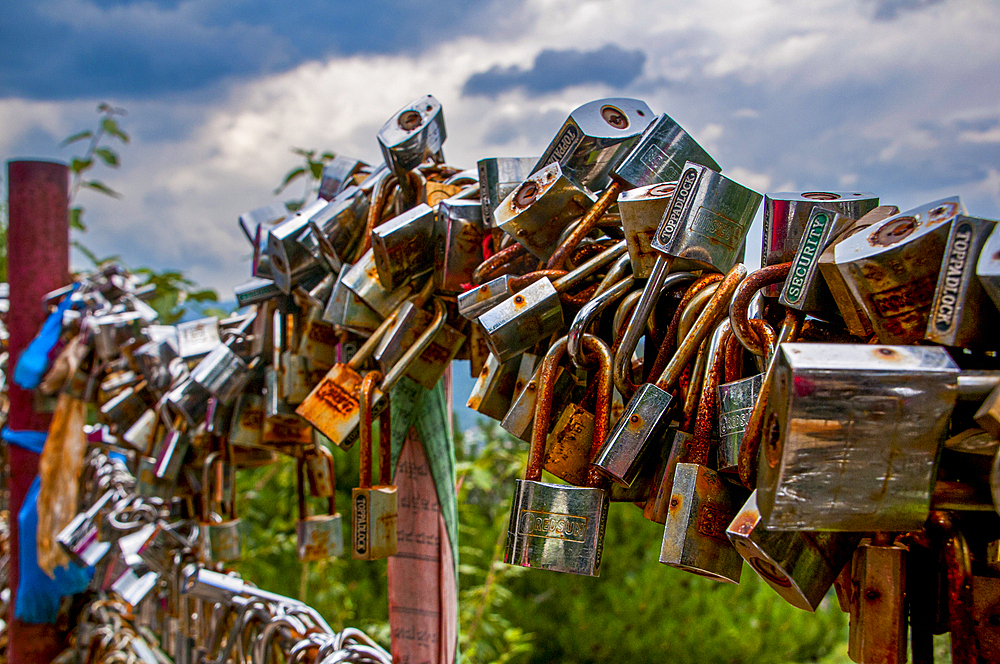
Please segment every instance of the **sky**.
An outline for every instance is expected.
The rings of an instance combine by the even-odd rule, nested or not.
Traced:
[[[325,150],[380,163],[376,132],[395,111],[420,95],[433,94],[443,105],[448,137],[443,148],[449,163],[468,169],[483,157],[539,155],[573,108],[602,97],[633,97],[674,118],[712,154],[728,176],[762,193],[821,189],[871,191],[904,209],[957,193],[972,215],[1000,219],[1000,14],[990,0],[762,0],[680,2],[637,0],[454,0],[385,2],[218,0],[6,0],[0,28],[0,158],[71,159],[83,146],[59,147],[62,138],[95,124],[101,101],[128,110],[121,123],[133,140],[120,148],[122,168],[94,174],[124,195],[119,201],[85,191],[78,196],[89,231],[80,239],[102,256],[119,253],[128,265],[181,269],[200,284],[218,289],[224,301],[250,274],[250,247],[236,224],[241,213],[274,201],[272,192],[287,171],[300,164],[291,147]],[[759,241],[751,237],[749,254],[756,255]]]

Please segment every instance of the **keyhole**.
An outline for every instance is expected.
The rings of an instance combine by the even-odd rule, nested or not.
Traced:
[[[618,108],[611,106],[604,106],[601,110],[601,115],[606,122],[614,128],[624,130],[630,125],[626,115]]]
[[[401,114],[398,119],[398,124],[403,130],[410,131],[419,126],[421,122],[421,117],[419,113],[413,110],[408,110]]]

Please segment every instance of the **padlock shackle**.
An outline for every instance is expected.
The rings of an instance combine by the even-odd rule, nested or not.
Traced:
[[[595,335],[585,334],[583,338],[583,347],[588,353],[587,357],[597,357],[598,361],[597,391],[596,398],[594,427],[592,445],[588,458],[588,462],[593,462],[607,437],[610,427],[613,388],[612,373],[613,358],[609,347],[604,341]],[[603,474],[594,466],[589,464],[587,474],[587,487],[594,488],[600,488],[604,481]]]
[[[723,275],[709,275],[719,278],[706,284],[703,288],[693,295],[685,306],[677,308],[680,313],[676,318],[678,323],[675,331],[672,324],[670,329],[674,332],[672,339],[674,348],[679,347],[710,300],[719,286]]]
[[[376,181],[372,194],[365,225],[362,236],[362,241],[352,257],[351,264],[357,263],[372,246],[372,231],[382,223],[383,213],[393,188],[398,182],[397,176],[388,169],[385,174]]]
[[[718,320],[728,312],[733,294],[746,276],[748,269],[741,263],[737,263],[728,273],[693,326],[689,334],[685,337],[660,377],[656,382],[656,386],[663,390],[667,390],[677,382],[684,368],[692,359],[703,341],[713,330]]]
[[[386,373],[380,387],[381,392],[387,397],[388,394],[395,385],[406,373],[415,360],[420,357],[431,344],[445,325],[446,315],[446,310],[440,299],[434,298],[434,317],[431,323],[417,339],[413,345],[408,349],[394,366]]]
[[[679,334],[685,314],[693,315],[692,322],[687,324],[688,332],[694,320],[703,308],[703,304],[696,309],[689,305],[704,290],[722,280],[724,275],[713,273],[698,278],[684,293],[675,311],[653,363],[646,373],[647,376],[657,376],[663,371],[676,349],[683,339],[683,335]]]
[[[490,257],[486,259],[473,271],[472,282],[476,287],[486,282],[491,275],[506,265],[527,253],[527,248],[517,242],[496,252]]]
[[[712,443],[713,428],[719,409],[719,401],[718,388],[722,377],[728,339],[732,337],[731,324],[728,319],[723,319],[716,328],[712,337],[708,344],[708,360],[705,367],[705,376],[702,383],[701,396],[699,400],[692,439],[688,447],[688,453],[680,462],[708,465]]]
[[[574,319],[567,336],[568,342],[567,349],[574,361],[581,362],[580,352],[583,335],[597,316],[605,309],[619,298],[629,292],[634,284],[633,277],[627,276],[593,299],[580,310]]]
[[[748,321],[748,312],[751,301],[757,292],[768,286],[783,283],[790,271],[792,263],[788,262],[764,267],[751,273],[740,286],[733,298],[729,311],[734,333],[744,347],[755,355],[763,356],[765,352],[763,341],[757,338]]]
[[[662,294],[678,286],[695,280],[695,275],[690,272],[680,272],[669,274],[672,260],[664,256],[659,256],[642,292],[639,301],[635,306],[625,330],[625,334],[614,356],[613,376],[614,384],[622,395],[628,399],[635,390],[630,388],[629,374],[631,367],[631,358],[646,327],[646,322]]]
[[[400,303],[392,313],[390,313],[355,353],[347,363],[347,367],[357,373],[361,367],[370,359],[377,349],[380,342],[387,332],[395,325],[398,315],[403,303]]]
[[[565,292],[602,268],[615,260],[627,251],[627,245],[625,240],[620,240],[611,246],[560,278],[553,282],[553,286],[559,294]]]
[[[541,481],[541,475],[544,462],[545,448],[551,416],[552,400],[556,374],[559,363],[565,354],[568,341],[568,337],[562,337],[552,344],[543,359],[538,381],[534,421],[529,455],[524,477],[526,481]]]
[[[768,391],[779,355],[778,349],[781,343],[791,342],[797,339],[804,321],[805,313],[797,310],[786,308],[786,314],[777,339],[779,345],[771,355],[758,396],[750,415],[740,445],[738,467],[740,479],[744,486],[750,489],[756,488],[757,466],[760,445],[763,437],[764,417],[768,400]],[[774,442],[769,440],[769,445]]]
[[[385,407],[380,416],[379,433],[379,485],[385,486],[391,484],[391,408],[388,402],[389,390],[384,387],[384,377],[378,370],[367,373],[362,381],[359,393],[359,401],[361,414],[359,450],[359,488],[366,489],[372,488],[372,430],[373,420],[372,409],[376,387],[381,384],[383,392],[382,399],[386,400]]]
[[[624,279],[632,277],[632,268],[630,256],[626,253],[619,257],[609,268],[607,272],[598,285],[592,296],[594,298],[598,297]]]

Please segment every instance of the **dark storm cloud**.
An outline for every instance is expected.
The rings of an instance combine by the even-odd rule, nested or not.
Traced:
[[[0,23],[0,98],[65,99],[106,96],[142,98],[164,93],[194,90],[228,78],[278,72],[308,60],[334,55],[416,53],[439,41],[512,23],[518,15],[507,7],[501,17],[498,0],[440,0],[436,2],[376,0],[366,3],[309,0],[290,3],[250,0],[7,0]]]
[[[640,50],[626,50],[612,43],[593,51],[545,49],[537,55],[531,68],[495,66],[486,71],[472,74],[463,86],[463,95],[479,95],[491,97],[516,88],[522,88],[533,96],[553,92],[576,85],[592,83],[602,83],[615,88],[625,87],[641,75],[647,54]]]

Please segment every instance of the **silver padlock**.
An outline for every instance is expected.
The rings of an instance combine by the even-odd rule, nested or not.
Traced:
[[[548,430],[549,409],[552,396],[552,381],[541,380],[530,454],[524,480],[515,480],[515,488],[508,528],[504,562],[508,564],[590,576],[599,576],[602,561],[604,533],[609,501],[607,492],[599,487],[601,480],[596,472],[588,472],[587,486],[578,487],[540,482]],[[605,345],[605,354],[600,354],[603,379],[599,388],[604,394],[597,401],[610,403],[611,381],[610,354]],[[542,374],[551,376],[560,359],[559,354],[546,356],[547,369]],[[588,352],[594,352],[596,339],[588,335],[583,341]],[[606,427],[608,412],[596,416],[600,427]],[[595,443],[599,443],[604,434],[595,431]]]
[[[420,307],[418,297],[404,303],[396,314],[396,320],[393,326],[382,338],[373,356],[384,372],[388,372],[399,360],[408,348],[412,346],[423,331],[429,327],[433,318],[432,314]],[[467,338],[457,330],[445,324],[432,340],[426,350],[416,358],[407,370],[405,375],[419,383],[428,390],[433,389],[442,376],[447,367]]]
[[[929,312],[951,225],[956,216],[964,213],[959,197],[939,200],[891,217],[837,243],[834,248],[836,266],[857,305],[865,311],[880,343],[899,344],[912,343],[922,338],[926,332]]]
[[[762,267],[791,261],[799,248],[813,210],[817,207],[857,220],[879,205],[879,198],[872,192],[830,191],[808,191],[804,192],[780,192],[767,194],[764,200],[764,224],[761,259]],[[770,297],[780,296],[781,287],[776,285],[765,288],[764,295]]]
[[[612,173],[612,177],[625,190],[645,187],[656,184],[674,181],[678,179],[686,163],[691,162],[703,165],[714,171],[722,170],[716,161],[678,124],[666,114],[662,114],[647,126],[639,140]]]
[[[303,235],[303,244],[317,259],[324,258],[331,269],[337,272],[362,239],[363,232],[366,224],[370,201],[367,195],[358,187],[350,186],[337,195],[324,207],[315,212],[309,219],[310,231]]]
[[[186,361],[199,359],[213,350],[222,341],[219,332],[218,319],[214,317],[208,317],[186,322],[178,323],[176,327],[177,337],[178,355]]]
[[[510,276],[503,275],[466,291],[458,295],[457,299],[459,315],[471,321],[475,321],[484,313],[515,294],[510,284]]]
[[[640,279],[649,278],[657,259],[661,254],[652,248],[651,243],[654,236],[674,193],[676,182],[664,182],[622,192],[617,199],[634,277]]]
[[[244,392],[236,400],[229,429],[228,439],[231,444],[237,446],[256,448],[261,446],[263,434],[265,399],[263,395]]]
[[[533,346],[537,341],[562,330],[565,326],[562,305],[555,287],[549,279],[543,277],[481,315],[478,320],[487,336],[486,340],[492,354],[502,363],[511,359]]]
[[[223,496],[223,481],[219,478],[225,474],[222,457],[212,452],[205,460],[202,473],[201,498],[202,520],[200,526],[205,535],[205,548],[203,552],[209,561],[220,562],[235,560],[241,558],[241,538],[240,529],[241,519],[237,517],[235,481],[232,485],[232,491],[229,497],[230,507],[228,518],[220,512],[212,511],[212,503],[221,505],[224,501]],[[215,475],[215,482],[210,478]]]
[[[573,110],[542,155],[532,172],[536,173],[552,163],[559,163],[564,171],[576,182],[594,192],[604,190],[610,182],[610,173],[626,156],[639,140],[643,132],[655,117],[647,105],[640,100],[624,98],[608,98],[591,101]]]
[[[323,167],[318,190],[318,195],[325,200],[331,200],[351,185],[356,174],[369,170],[370,166],[363,161],[337,154],[328,164]]]
[[[200,361],[190,374],[190,380],[201,387],[205,391],[217,399],[220,404],[227,405],[232,403],[238,395],[242,392],[250,377],[250,370],[246,363],[227,345],[219,344]]]
[[[556,249],[560,236],[573,220],[582,215],[596,200],[594,195],[568,177],[558,163],[551,163],[533,174],[507,196],[494,211],[495,225],[511,236],[538,258],[547,260]]]
[[[299,210],[293,215],[268,231],[267,246],[270,262],[271,274],[277,287],[285,294],[289,294],[294,287],[308,275],[325,271],[325,267],[300,239],[310,231],[309,222],[311,217],[319,212],[329,204],[325,200],[319,199]]]
[[[297,465],[297,484],[299,517],[296,525],[298,557],[300,561],[312,561],[338,557],[343,554],[343,543],[342,520],[336,509],[336,490],[334,485],[327,498],[328,514],[308,515],[305,491],[305,458],[299,458]],[[330,477],[335,478],[332,455],[327,452],[319,456],[329,467]]]
[[[505,198],[517,187],[530,176],[534,165],[538,162],[538,157],[518,158],[505,158],[501,157],[480,159],[477,164],[480,188],[480,200],[482,211],[481,219],[485,226],[491,228],[495,225],[494,212]]]
[[[435,213],[428,205],[421,203],[376,227],[372,233],[372,249],[379,282],[385,290],[391,292],[413,279],[434,268],[436,239]]]
[[[780,345],[764,414],[757,484],[759,509],[769,529],[821,531],[903,531],[919,529],[927,518],[941,442],[957,398],[958,367],[943,348],[839,344],[791,344]]]
[[[829,320],[831,315],[837,316],[839,311],[829,288],[820,271],[820,259],[824,250],[854,222],[852,218],[815,205],[803,230],[799,246],[792,261],[791,268],[782,288],[779,300],[780,304]]]
[[[442,145],[447,136],[441,103],[432,96],[426,95],[405,106],[394,114],[379,130],[377,137],[384,160],[390,171],[397,176],[407,207],[416,203],[416,192],[411,190],[407,173],[429,159],[439,162],[443,161]]]
[[[408,283],[392,290],[385,289],[380,282],[373,250],[369,249],[354,266],[342,276],[343,283],[383,318],[389,316],[412,292],[412,286]]]
[[[434,279],[437,289],[446,293],[461,293],[467,285],[473,282],[472,276],[474,271],[483,261],[483,240],[486,230],[483,223],[482,206],[475,201],[451,198],[438,203],[436,210],[436,239]]]
[[[974,273],[978,258],[995,226],[995,221],[963,216],[958,216],[952,223],[945,247],[944,258],[940,269],[924,338],[943,345],[963,348],[978,347],[997,348],[997,343],[991,333],[1000,323],[1000,314]]]
[[[725,531],[736,549],[756,573],[784,599],[794,606],[807,611],[815,611],[845,566],[851,559],[861,536],[849,533],[815,533],[766,530],[760,517],[755,490]]]
[[[504,419],[505,415],[510,409],[521,364],[521,358],[515,357],[504,362],[500,362],[494,354],[490,353],[487,358],[477,380],[472,389],[466,404],[467,407],[495,420],[500,421]]]

